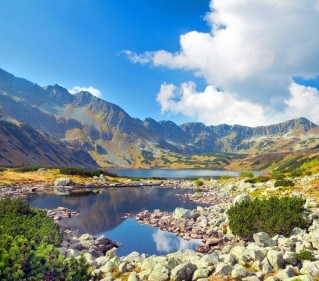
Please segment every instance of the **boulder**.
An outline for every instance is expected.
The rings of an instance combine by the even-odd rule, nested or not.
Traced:
[[[128,281],[138,281],[137,275],[136,272],[131,272],[128,278]]]
[[[268,247],[275,246],[276,242],[270,238],[268,234],[264,232],[260,232],[253,234],[253,238],[255,242],[258,246],[264,247]]]
[[[229,276],[231,273],[233,268],[231,268],[233,267],[229,264],[220,263],[216,265],[216,267],[215,271],[213,275],[216,276]]]
[[[231,277],[235,278],[236,280],[240,279],[239,280],[250,275],[250,273],[246,268],[239,264],[236,264],[231,272]]]
[[[192,280],[192,276],[196,269],[197,269],[196,265],[195,265],[191,263],[183,263],[174,268],[171,273],[171,279],[174,281],[190,281]]]
[[[150,281],[169,281],[170,279],[170,270],[159,263],[157,263],[154,267],[151,273],[149,274],[148,279]]]
[[[268,260],[272,267],[276,270],[282,269],[284,266],[284,262],[283,255],[278,251],[274,250],[270,250],[269,252],[268,250],[267,256],[266,256]]]
[[[240,194],[235,197],[233,201],[233,204],[237,204],[235,203],[239,204],[243,202],[249,202],[251,200],[248,194],[244,193],[242,194]]]
[[[195,271],[192,278],[193,281],[196,281],[203,278],[207,278],[209,275],[210,271],[207,269],[202,268],[200,269],[195,270]]]
[[[304,275],[308,275],[310,274],[312,276],[319,276],[319,261],[314,261],[312,262],[308,261],[304,261],[303,264],[302,269],[301,267],[300,273]]]
[[[315,279],[310,275],[299,275],[297,276],[285,279],[285,281],[315,281]]]
[[[67,178],[57,178],[54,183],[54,186],[70,186],[74,184],[75,183],[71,180],[73,179]]]
[[[177,218],[181,218],[188,219],[196,217],[196,211],[182,208],[178,207],[179,208],[176,208],[173,214],[173,217]]]

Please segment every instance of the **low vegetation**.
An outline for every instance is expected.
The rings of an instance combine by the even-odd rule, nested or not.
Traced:
[[[114,174],[112,174],[102,170],[92,170],[79,168],[71,167],[63,167],[65,168],[60,168],[60,172],[61,174],[70,175],[76,175],[86,177],[101,176],[99,175],[104,174],[112,177],[116,177],[116,175]]]
[[[300,262],[304,261],[305,260],[314,261],[315,259],[314,255],[311,251],[307,250],[301,250],[300,252],[296,253],[293,254],[294,257]]]
[[[14,167],[14,171],[22,173],[31,172],[39,170],[41,167],[42,166],[34,165],[21,165],[23,166],[19,166],[15,168]]]
[[[29,205],[20,199],[2,199],[0,203],[0,280],[8,281],[23,280],[63,280],[68,281],[75,280],[84,281],[89,280],[90,276],[89,267],[83,258],[66,260],[59,253],[57,247],[61,242],[61,237],[58,227],[51,218],[46,217],[45,211],[37,210],[29,207]]]
[[[286,179],[279,179],[281,180],[276,180],[276,181],[274,185],[276,187],[290,187],[294,186],[294,182],[290,180]]]
[[[253,172],[249,171],[244,171],[240,173],[239,172],[239,177],[242,178],[253,178],[254,176]]]
[[[285,197],[281,198],[275,197],[271,197],[267,199],[261,199],[257,198],[251,201],[236,204],[228,210],[229,226],[232,231],[235,235],[239,235],[243,237],[252,238],[254,233],[261,232],[265,232],[272,236],[279,234],[286,236],[289,236],[294,227],[305,228],[307,224],[306,220],[302,216],[304,201],[301,197]]]
[[[204,184],[205,183],[201,180],[198,179],[194,180],[194,184],[197,186],[203,186]]]
[[[246,183],[264,183],[269,181],[270,179],[270,177],[268,176],[260,176],[256,177],[248,179],[245,180]]]

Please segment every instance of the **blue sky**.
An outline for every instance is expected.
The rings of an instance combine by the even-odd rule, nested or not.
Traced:
[[[203,18],[208,10],[208,0],[158,0],[120,1],[116,0],[98,1],[67,1],[63,0],[57,1],[19,1],[5,0],[0,2],[0,67],[18,76],[26,78],[41,85],[45,85],[58,83],[69,89],[75,86],[87,87],[92,86],[101,90],[104,99],[117,104],[126,110],[131,115],[142,119],[149,116],[159,120],[167,117],[160,114],[160,107],[155,100],[158,91],[162,82],[177,83],[193,78],[192,74],[184,71],[171,71],[164,69],[145,67],[131,63],[120,51],[129,49],[139,52],[149,49],[163,48],[173,51],[179,50],[179,35],[194,29],[205,31],[210,30]],[[201,84],[203,79],[197,79]],[[180,119],[176,115],[174,120]]]
[[[274,1],[230,0],[141,0],[137,1],[99,0],[32,0],[28,1],[2,0],[0,4],[0,67],[20,77],[26,78],[43,86],[58,83],[68,88],[93,86],[101,91],[104,99],[119,105],[132,116],[142,119],[152,117],[157,120],[168,119],[178,122],[197,121],[209,124],[229,123],[255,126],[278,122],[303,116],[319,123],[319,90],[319,38],[315,35],[319,27],[319,0],[293,0],[277,5]],[[123,50],[130,50],[130,55],[123,54]]]

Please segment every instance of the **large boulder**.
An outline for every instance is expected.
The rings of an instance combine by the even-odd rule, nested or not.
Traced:
[[[196,265],[195,265],[191,263],[183,263],[174,268],[171,273],[171,279],[174,281],[190,281],[192,280],[192,276],[194,272],[197,268]]]
[[[233,201],[233,204],[237,204],[235,203],[239,204],[243,202],[249,202],[251,200],[248,194],[244,193],[242,194],[240,194],[235,197]]]
[[[285,263],[283,257],[282,253],[278,252],[280,251],[273,250],[269,250],[267,254],[267,258],[272,267],[276,270],[282,269],[283,268]]]
[[[191,210],[178,207],[179,208],[176,208],[173,214],[173,217],[178,218],[182,218],[186,219],[195,218],[197,214],[195,210]]]
[[[69,186],[74,185],[74,181],[73,183],[72,179],[68,178],[57,178],[54,183],[54,186],[58,186],[56,187],[63,186]]]
[[[267,247],[275,246],[276,244],[276,242],[270,238],[268,234],[264,232],[258,232],[253,235],[253,238],[255,242],[258,246]]]
[[[154,267],[152,271],[148,277],[148,280],[151,281],[166,281],[170,280],[170,270],[164,266],[159,263],[157,263]]]

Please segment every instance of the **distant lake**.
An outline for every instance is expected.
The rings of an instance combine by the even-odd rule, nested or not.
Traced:
[[[62,221],[63,224],[75,230],[77,229],[82,233],[88,233],[98,236],[103,234],[115,241],[121,242],[122,244],[117,251],[119,255],[126,255],[134,251],[149,254],[164,254],[186,248],[194,249],[200,242],[195,240],[187,241],[173,235],[155,228],[139,224],[133,219],[123,219],[122,217],[127,213],[135,214],[145,209],[150,210],[160,209],[162,211],[174,211],[176,207],[180,207],[193,209],[200,204],[189,201],[183,202],[175,194],[182,194],[191,193],[194,191],[182,189],[168,189],[149,187],[107,189],[100,193],[92,193],[84,195],[77,195],[63,196],[43,194],[39,195],[32,195],[28,200],[31,206],[41,208],[51,209],[59,207],[66,207],[73,210],[80,210],[80,216]]]
[[[123,176],[141,178],[147,178],[158,177],[170,179],[194,178],[205,177],[220,177],[223,175],[228,175],[232,177],[239,175],[239,172],[230,171],[222,170],[210,170],[190,169],[192,170],[184,169],[173,170],[171,169],[114,169],[108,169],[109,172],[117,174],[119,176]],[[257,175],[263,172],[253,172]]]

